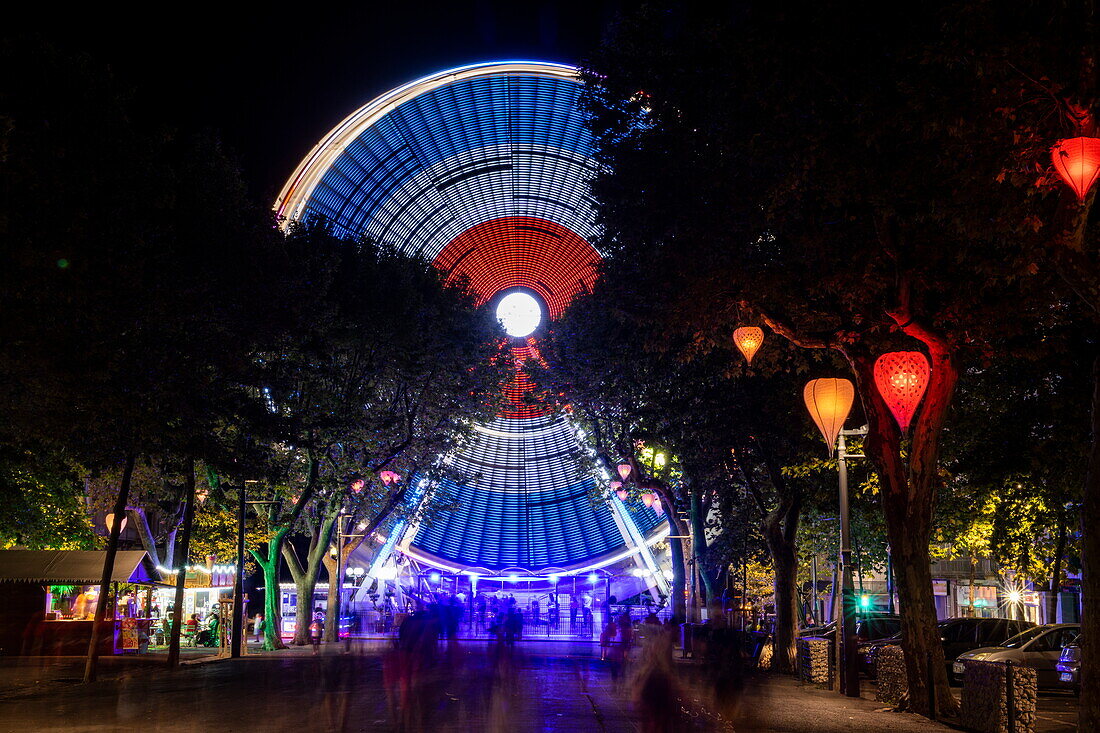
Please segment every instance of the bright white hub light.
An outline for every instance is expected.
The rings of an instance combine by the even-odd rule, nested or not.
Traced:
[[[523,337],[527,336],[536,330],[542,321],[542,309],[536,298],[526,292],[518,291],[509,294],[500,300],[496,309],[496,316],[504,328],[507,334],[513,337]]]

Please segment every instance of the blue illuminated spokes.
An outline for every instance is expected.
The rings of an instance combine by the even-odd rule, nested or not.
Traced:
[[[595,170],[592,140],[579,104],[581,85],[567,67],[535,62],[502,62],[455,69],[409,83],[364,106],[335,128],[306,159],[281,193],[278,209],[293,218],[324,215],[340,234],[364,235],[435,260],[446,245],[498,219],[528,217],[563,227],[587,243],[598,240],[587,184]],[[469,567],[538,569],[580,567],[619,552],[639,534],[622,529],[609,505],[592,501],[594,476],[580,468],[581,445],[572,426],[564,418],[549,416],[499,419],[481,428],[450,464],[468,480],[464,486],[449,483],[441,488],[458,500],[458,510],[441,513],[410,537],[413,555]],[[530,248],[520,241],[512,249],[506,240],[474,241],[468,261],[511,262],[513,271],[528,272]],[[629,515],[643,536],[661,524],[652,511],[631,505]],[[561,263],[564,272],[590,272],[592,253],[589,247],[578,262]],[[393,545],[401,533],[401,524],[393,526]],[[447,261],[456,268],[466,252]]]
[[[612,552],[623,546],[623,538],[609,510],[593,501],[593,479],[578,470],[579,448],[574,430],[560,416],[523,419],[498,419],[477,434],[471,445],[456,458],[452,467],[475,479],[464,487],[447,482],[445,489],[459,500],[460,510],[441,514],[430,526],[421,527],[414,543],[418,549],[457,564],[494,569],[517,567],[531,569],[568,566]],[[651,511],[639,512],[639,528],[644,534],[659,523]]]
[[[472,225],[504,215],[537,215],[568,226],[583,238],[591,239],[591,214],[586,185],[591,169],[591,139],[578,104],[580,85],[571,79],[511,75],[465,79],[430,91],[401,104],[364,131],[338,155],[309,199],[305,212],[323,215],[347,233],[366,233],[384,241],[398,243],[432,256],[425,246],[436,243],[437,249]]]

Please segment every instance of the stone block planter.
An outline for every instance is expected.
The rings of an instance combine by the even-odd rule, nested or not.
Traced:
[[[831,651],[832,645],[828,639],[813,637],[802,637],[797,640],[799,678],[805,682],[823,686],[831,686],[832,678]]]
[[[961,723],[966,729],[983,733],[1031,733],[1035,730],[1037,695],[1037,675],[1034,669],[1013,665],[1010,673],[1005,664],[997,662],[967,661],[965,671],[961,710]],[[1014,727],[1009,729],[1009,691],[1006,674],[1011,674],[1012,682],[1011,696],[1014,715]]]
[[[875,668],[877,680],[876,700],[897,705],[907,694],[908,690],[904,656],[901,646],[897,645],[887,645],[878,648],[875,658]]]

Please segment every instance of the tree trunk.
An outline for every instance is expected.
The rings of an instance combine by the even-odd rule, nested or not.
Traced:
[[[1083,568],[1082,579],[1082,631],[1081,638],[1082,666],[1081,694],[1078,726],[1081,731],[1100,730],[1100,531],[1093,530],[1092,520],[1100,515],[1100,356],[1096,356],[1093,366],[1093,385],[1091,423],[1091,443],[1081,516]]]
[[[109,533],[97,603],[92,626],[83,681],[87,683],[94,682],[96,678],[98,662],[98,646],[102,627],[108,606],[111,602],[110,589],[121,526],[128,500],[135,461],[135,456],[130,454],[126,457],[122,480],[113,513],[114,521]]]
[[[273,560],[266,563],[260,563],[265,581],[264,641],[262,646],[263,650],[274,650],[288,648],[283,642],[281,636],[282,619],[281,614],[280,591],[278,583],[279,554],[271,548]]]
[[[172,625],[167,664],[169,668],[178,667],[180,655],[180,638],[182,627],[182,621],[186,568],[194,514],[195,494],[195,468],[194,461],[190,461],[188,474],[185,478],[186,484],[185,507],[182,528],[182,537],[180,541],[178,558],[168,555],[177,571]]]
[[[127,515],[138,534],[144,548],[149,554],[155,565],[163,565],[162,559],[154,537],[145,511],[140,508],[132,507],[127,509]],[[171,562],[172,558],[170,554],[165,554],[163,562]]]
[[[682,539],[669,539],[673,577],[671,587],[671,597],[670,601],[672,617],[670,620],[674,625],[684,622],[686,618],[686,565]],[[685,527],[675,515],[674,505],[670,505],[670,509],[666,512],[672,533],[678,535],[686,535]]]
[[[798,615],[797,574],[797,558],[793,544],[784,541],[778,527],[773,530],[770,526],[767,531],[769,550],[773,560],[775,608],[775,634],[771,664],[772,671],[783,673],[791,673],[795,672],[796,652],[796,639]]]
[[[1055,553],[1052,559],[1052,566],[1048,583],[1048,592],[1045,607],[1045,623],[1056,623],[1058,594],[1061,587],[1061,577],[1068,531],[1067,522],[1063,509],[1059,513],[1058,536]]]
[[[335,624],[332,619],[338,619],[341,614],[341,605],[338,600],[342,591],[342,584],[337,577],[339,569],[337,559],[329,553],[325,553],[322,558],[322,562],[327,572],[329,588],[326,606],[326,618],[330,622],[325,624],[324,639],[327,643],[340,641],[337,635],[338,627],[338,620]]]
[[[295,611],[296,624],[295,633],[292,644],[297,645],[309,645],[309,628],[313,613],[313,597],[323,555],[328,552],[336,516],[323,518],[318,527],[317,534],[312,537],[305,564],[301,563],[292,547],[284,542],[281,549],[295,583],[298,602]]]
[[[876,467],[880,480],[880,500],[884,515],[899,595],[902,620],[902,638],[909,694],[908,709],[929,716],[928,670],[931,665],[938,712],[953,714],[959,707],[949,688],[942,643],[937,631],[937,619],[931,580],[929,546],[935,497],[938,438],[957,378],[957,371],[946,348],[935,342],[928,345],[932,360],[930,382],[913,429],[913,437],[909,447],[908,472],[901,456],[900,433],[889,409],[875,386],[872,357],[845,353],[853,369],[869,426],[865,452]]]
[[[694,563],[703,587],[701,602],[704,607],[714,602],[716,597],[715,588],[716,582],[708,561],[709,548],[706,540],[705,517],[702,509],[703,503],[696,492],[692,491],[690,495],[690,502],[689,515],[692,526],[692,534],[694,538]]]

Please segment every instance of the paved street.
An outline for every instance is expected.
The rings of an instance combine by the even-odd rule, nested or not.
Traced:
[[[170,731],[399,730],[402,720],[406,730],[443,731],[642,731],[643,717],[635,702],[637,686],[629,673],[617,681],[592,644],[526,643],[502,658],[485,643],[464,643],[444,652],[411,692],[404,713],[390,711],[386,691],[401,696],[384,643],[367,642],[348,655],[331,646],[315,657],[305,649],[193,664],[171,674],[144,663],[106,664],[102,680],[88,687],[78,684],[79,660],[67,660],[58,665],[5,665],[0,672],[0,731],[37,730],[96,731],[145,729]],[[679,663],[676,668],[683,712],[676,730],[797,731],[944,731],[950,729],[909,714],[890,713],[870,700],[850,700],[782,678],[764,677],[750,681],[734,710],[734,722],[720,720],[699,683],[699,667]]]

